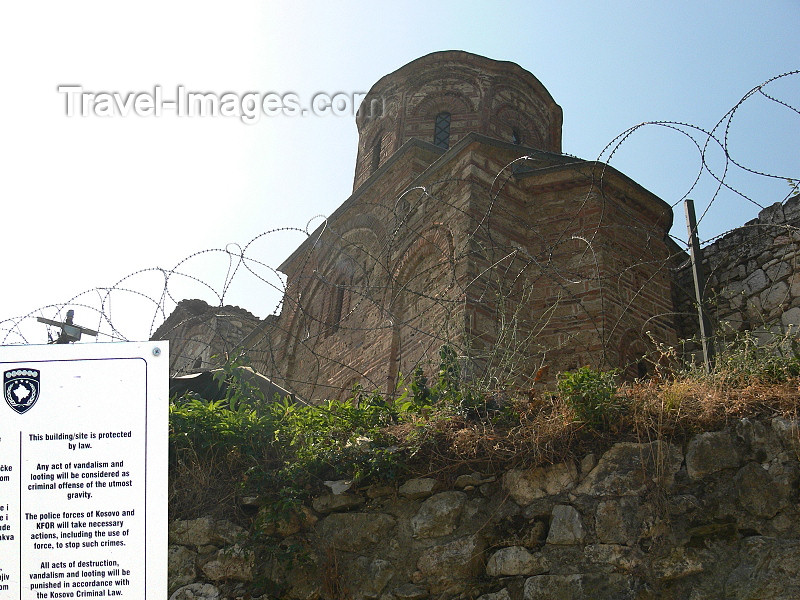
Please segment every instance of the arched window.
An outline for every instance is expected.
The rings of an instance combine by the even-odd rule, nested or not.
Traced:
[[[451,114],[447,112],[442,112],[436,115],[435,122],[433,144],[439,147],[445,149],[449,148]]]
[[[518,128],[512,128],[512,143],[516,145],[521,145],[522,143],[522,136]]]

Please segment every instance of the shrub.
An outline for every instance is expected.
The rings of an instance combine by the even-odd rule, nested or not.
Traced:
[[[224,367],[222,376],[227,384],[225,397],[218,401],[207,401],[192,395],[172,399],[170,410],[170,456],[173,472],[203,474],[203,477],[183,478],[185,489],[173,488],[174,505],[189,506],[208,491],[207,482],[212,479],[239,480],[239,493],[256,494],[271,502],[297,502],[314,490],[318,490],[325,479],[350,479],[361,482],[396,477],[402,469],[394,442],[383,431],[386,425],[397,419],[398,410],[378,393],[367,394],[358,386],[353,389],[353,398],[343,401],[330,401],[317,406],[308,405],[277,397],[268,402],[256,387],[240,374],[241,360],[235,360]],[[206,503],[213,504],[215,500],[209,497]]]
[[[592,427],[606,427],[610,424],[610,420],[620,408],[620,402],[616,395],[617,386],[615,382],[616,371],[603,372],[585,366],[577,370],[559,373],[557,386],[559,393],[567,402],[574,412],[578,420]]]

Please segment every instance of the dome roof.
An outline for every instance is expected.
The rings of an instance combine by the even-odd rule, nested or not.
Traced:
[[[462,51],[440,51],[419,58],[383,77],[374,84],[363,100],[357,116],[359,143],[354,190],[404,143],[413,137],[432,143],[445,149],[472,131],[492,137],[551,152],[561,153],[562,111],[539,80],[529,72],[513,62],[499,61]]]

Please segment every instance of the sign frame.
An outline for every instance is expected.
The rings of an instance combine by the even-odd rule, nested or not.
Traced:
[[[37,600],[41,598],[73,598],[114,597],[123,600],[161,600],[167,596],[168,528],[168,400],[169,353],[167,341],[52,345],[0,346],[0,374],[4,399],[0,403],[0,600]]]

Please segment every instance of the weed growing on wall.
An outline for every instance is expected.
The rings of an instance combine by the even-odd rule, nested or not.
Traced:
[[[752,382],[771,383],[782,383],[793,377],[800,375],[800,343],[797,337],[797,331],[791,328],[783,334],[754,333],[749,331],[731,336],[718,338],[716,343],[720,348],[710,379],[729,385],[741,385]]]
[[[620,384],[616,373],[584,367],[558,375],[556,389],[491,390],[464,379],[457,354],[448,346],[441,347],[439,368],[429,378],[420,368],[399,381],[397,392],[390,398],[355,385],[348,399],[309,405],[282,398],[266,399],[242,372],[241,360],[228,364],[221,377],[228,382],[225,398],[216,402],[190,396],[172,399],[170,413],[171,509],[174,516],[186,517],[221,513],[245,523],[255,516],[240,507],[238,517],[229,511],[245,496],[259,497],[258,521],[265,530],[302,517],[302,508],[309,498],[325,492],[327,480],[345,480],[356,490],[372,483],[396,483],[407,477],[435,472],[442,476],[554,462],[585,452],[597,452],[616,441],[677,438],[744,416],[795,416],[800,396],[800,355],[796,336],[778,336],[760,343],[746,334],[719,348],[716,367],[709,376],[693,364],[668,368],[660,363],[653,379]]]
[[[577,419],[591,427],[607,427],[622,409],[621,399],[617,396],[616,371],[604,372],[585,366],[574,371],[569,371],[559,374],[557,387],[559,392],[573,410]]]
[[[276,507],[288,501],[302,499],[325,479],[342,479],[367,480],[373,477],[390,477],[396,470],[395,460],[382,431],[383,427],[397,418],[397,411],[379,395],[368,395],[356,389],[357,398],[352,402],[329,401],[317,407],[296,403],[287,398],[264,399],[257,388],[236,374],[241,365],[232,362],[224,370],[224,376],[229,383],[225,399],[214,402],[191,396],[173,399],[170,410],[172,467],[180,470],[185,464],[196,464],[198,472],[224,462],[232,475],[238,472],[240,494],[269,491]]]
[[[227,384],[225,397],[218,401],[207,401],[191,395],[173,399],[170,407],[171,457],[173,471],[194,477],[203,489],[189,495],[176,488],[174,506],[216,503],[207,482],[211,478],[228,480],[238,477],[238,494],[267,494],[275,514],[291,511],[288,505],[301,502],[312,492],[318,492],[325,480],[349,480],[358,485],[374,481],[393,481],[406,470],[406,457],[416,453],[432,439],[426,432],[430,423],[457,418],[479,419],[498,412],[496,405],[462,384],[456,353],[447,345],[440,350],[440,365],[435,379],[431,385],[421,369],[415,370],[408,385],[401,376],[396,397],[388,399],[378,392],[368,392],[357,384],[346,401],[330,400],[317,405],[298,403],[288,398],[276,397],[268,401],[248,378],[242,376],[242,359],[231,361],[219,376]],[[187,496],[185,503],[176,501],[178,496]]]

